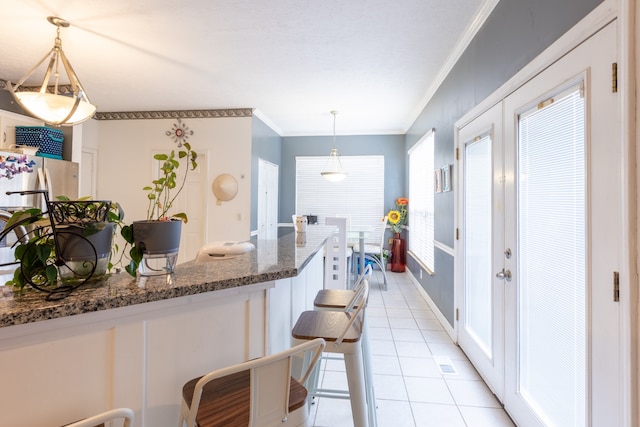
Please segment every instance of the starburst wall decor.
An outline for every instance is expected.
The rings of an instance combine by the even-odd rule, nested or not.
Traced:
[[[175,122],[170,130],[166,131],[166,135],[172,139],[176,144],[177,142],[178,147],[182,147],[182,144],[188,140],[189,136],[194,134],[193,130],[190,130],[189,127],[184,124],[180,118],[176,118],[177,122],[176,124]]]

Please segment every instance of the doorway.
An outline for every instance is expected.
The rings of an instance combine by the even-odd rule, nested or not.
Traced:
[[[568,425],[622,425],[620,306],[613,296],[614,279],[620,270],[620,251],[623,232],[622,221],[615,218],[615,212],[623,212],[622,143],[617,125],[621,117],[616,94],[611,92],[611,64],[617,61],[616,41],[617,23],[613,22],[459,130],[461,207],[458,279],[462,285],[458,331],[459,343],[512,418],[521,426]]]
[[[258,236],[262,239],[277,239],[278,215],[278,193],[279,171],[278,165],[269,162],[259,157],[258,162],[258,197],[257,224]]]

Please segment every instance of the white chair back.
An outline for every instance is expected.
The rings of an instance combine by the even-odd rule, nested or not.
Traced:
[[[196,427],[195,421],[203,390],[206,384],[218,378],[224,377],[242,371],[250,371],[250,390],[251,399],[250,408],[249,427],[258,427],[280,425],[289,415],[289,397],[292,372],[293,358],[302,354],[311,353],[310,363],[306,367],[298,381],[304,385],[315,367],[325,346],[325,342],[321,337],[293,347],[276,354],[256,359],[214,371],[202,377],[196,384],[186,422],[188,427]]]
[[[385,215],[382,221],[381,229],[379,230],[380,234],[379,237],[379,241],[375,243],[380,246],[380,255],[382,255],[382,249],[384,246],[384,240],[386,231],[386,227],[388,223],[388,216]]]
[[[325,220],[326,225],[335,225],[338,229],[327,241],[325,247],[325,258],[324,289],[347,289],[347,281],[348,277],[347,264],[347,238],[346,229],[347,219],[343,217],[327,217]]]
[[[123,427],[130,427],[133,425],[134,417],[134,413],[132,409],[126,408],[120,408],[107,411],[102,413],[65,426],[66,427],[92,427],[120,419],[124,419]]]

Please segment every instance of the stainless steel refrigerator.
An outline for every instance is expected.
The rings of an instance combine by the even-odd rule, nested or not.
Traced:
[[[0,151],[0,210],[13,211],[27,207],[37,207],[44,208],[42,197],[32,196],[6,195],[6,191],[16,191],[46,189],[50,200],[55,200],[56,197],[61,195],[66,196],[73,200],[78,198],[79,184],[79,164],[74,162]]]
[[[55,200],[55,196],[64,195],[73,200],[78,198],[79,180],[79,167],[78,163],[67,161],[0,151],[0,232],[11,212],[31,207],[38,207],[45,210],[44,197],[33,195],[26,196],[14,195],[7,195],[6,191],[16,191],[46,189],[50,200]],[[0,265],[10,263],[14,261],[12,244],[16,241],[13,234],[0,241]],[[2,295],[1,286],[12,277],[15,266],[0,266],[0,298]]]

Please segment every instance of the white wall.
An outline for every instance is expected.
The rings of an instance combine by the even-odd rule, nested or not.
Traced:
[[[200,154],[197,172],[202,181],[201,199],[197,205],[196,211],[187,211],[190,223],[202,223],[203,242],[248,240],[250,236],[251,117],[241,118],[185,119],[181,121],[194,133],[187,139],[194,150]],[[98,148],[97,198],[118,201],[126,213],[125,222],[146,218],[147,200],[143,187],[150,184],[153,178],[153,151],[177,149],[177,144],[165,134],[176,123],[176,119],[153,119],[149,120],[118,120],[90,121],[83,144]],[[238,194],[234,200],[217,205],[211,190],[211,184],[214,178],[221,173],[230,173],[238,180]],[[92,129],[97,123],[97,133]]]

